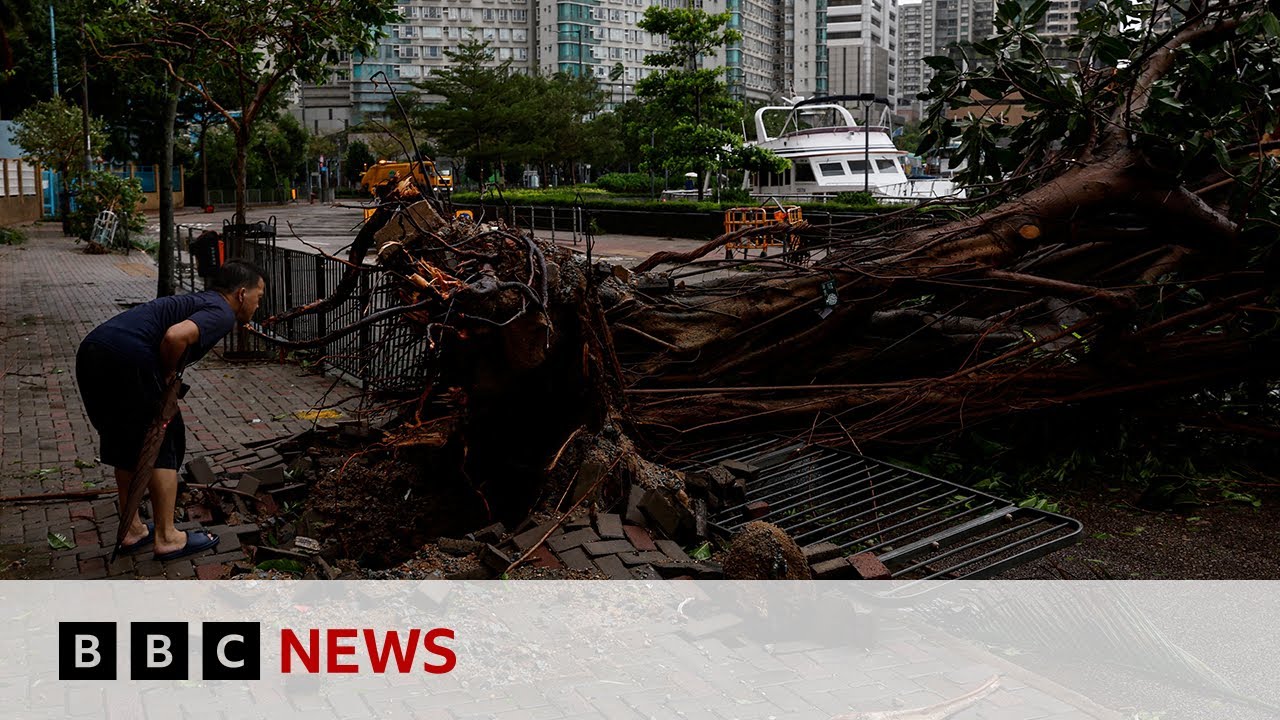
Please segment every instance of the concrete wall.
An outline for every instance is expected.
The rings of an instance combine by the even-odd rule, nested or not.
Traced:
[[[0,159],[0,225],[12,225],[36,221],[40,219],[42,202],[39,168],[32,163],[14,159]]]

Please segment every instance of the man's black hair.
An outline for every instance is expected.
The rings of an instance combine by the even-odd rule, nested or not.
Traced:
[[[219,268],[214,275],[210,289],[227,294],[246,287],[251,288],[256,286],[259,279],[265,280],[265,275],[261,269],[249,262],[236,259],[227,262]]]

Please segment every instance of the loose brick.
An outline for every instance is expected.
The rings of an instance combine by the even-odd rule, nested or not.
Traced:
[[[760,470],[757,466],[747,463],[735,460],[726,460],[718,464],[736,477],[746,480],[751,481],[758,479]]]
[[[217,479],[213,471],[212,466],[208,458],[204,457],[199,457],[193,459],[186,464],[186,470],[191,482],[199,484],[211,484],[215,483]]]
[[[511,564],[513,559],[508,556],[495,546],[491,544],[487,544],[483,548],[480,554],[480,559],[483,564],[498,573],[504,572]]]
[[[620,516],[616,514],[598,514],[596,520],[596,524],[600,537],[604,539],[624,539],[626,536],[623,530],[622,520]]]
[[[531,563],[534,567],[556,569],[562,569],[564,565],[551,551],[544,546],[536,548],[530,557]]]
[[[807,562],[810,566],[836,558],[841,556],[841,551],[839,547],[830,542],[823,542],[809,545],[803,548],[802,551]]]
[[[687,510],[674,503],[666,492],[651,489],[646,492],[641,502],[641,507],[644,512],[663,533],[671,537],[679,536],[682,530],[692,527],[692,518]]]
[[[605,555],[612,555],[618,553],[635,551],[635,549],[630,543],[624,540],[602,540],[595,542],[587,543],[583,545],[583,549],[590,555],[594,557]]]
[[[627,508],[625,514],[625,520],[633,525],[641,525],[645,524],[645,519],[644,514],[641,508],[641,503],[645,494],[645,489],[637,484],[632,483],[629,489]]]
[[[872,553],[864,552],[850,557],[848,561],[856,577],[868,580],[886,580],[892,578],[892,574],[886,566]]]
[[[743,512],[745,517],[749,520],[758,520],[768,516],[770,508],[768,503],[764,501],[753,501],[745,506]]]
[[[478,541],[470,540],[464,540],[445,537],[441,537],[436,540],[436,545],[442,552],[459,557],[468,555],[481,553],[487,544]]]
[[[224,552],[216,554],[202,554],[193,556],[192,562],[198,566],[207,564],[228,563],[244,560],[245,556],[242,551],[238,550],[231,552]]]
[[[516,535],[513,539],[514,544],[519,548],[522,553],[527,551],[535,545],[552,527],[553,523],[548,522]]]
[[[205,580],[219,580],[229,578],[231,568],[229,564],[221,563],[209,563],[211,564],[194,565],[195,572],[198,579]]]
[[[636,552],[628,552],[618,553],[618,557],[628,566],[646,565],[654,563],[660,563],[668,561],[669,558],[663,553],[656,551]]]
[[[599,541],[600,537],[589,527],[585,527],[578,530],[549,538],[547,544],[550,549],[558,554],[574,547],[580,547],[586,543]]]
[[[471,534],[471,538],[479,542],[488,543],[497,543],[505,536],[507,531],[503,523],[497,522],[479,530]]]
[[[586,554],[581,548],[573,548],[559,554],[559,558],[570,570],[579,571],[587,571],[591,570],[595,567]]]
[[[823,580],[844,579],[853,577],[853,567],[846,558],[836,558],[818,563],[812,566],[812,574],[815,579]]]
[[[652,551],[657,549],[652,537],[646,528],[635,525],[629,525],[624,527],[624,531],[628,539],[638,551]]]
[[[687,563],[693,561],[678,543],[668,540],[661,539],[655,541],[656,547],[674,561]]]
[[[260,488],[270,488],[282,485],[286,482],[285,469],[283,466],[278,465],[274,466],[261,468],[253,468],[245,475],[254,477],[258,480]],[[274,462],[279,462],[278,456]]]
[[[605,555],[594,559],[595,564],[609,579],[620,580],[632,579],[632,576],[624,564],[614,555]]]
[[[164,564],[164,573],[166,578],[171,579],[191,579],[195,577],[195,568],[189,560],[185,558],[180,560]]]
[[[572,514],[562,523],[562,527],[567,531],[571,531],[591,526],[591,522],[588,512],[579,509]]]

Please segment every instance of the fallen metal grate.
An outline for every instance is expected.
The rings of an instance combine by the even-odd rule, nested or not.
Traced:
[[[768,503],[768,513],[762,519],[783,528],[801,547],[828,541],[850,554],[872,552],[898,579],[928,579],[987,578],[1076,542],[1083,528],[1077,520],[1046,511],[1020,507],[1003,498],[854,453],[797,441],[767,437],[752,439],[695,456],[686,469],[706,469],[732,459],[759,468],[758,478],[746,483],[746,503],[724,509],[710,519],[714,527],[729,535],[751,520],[745,515],[746,505],[760,501]]]

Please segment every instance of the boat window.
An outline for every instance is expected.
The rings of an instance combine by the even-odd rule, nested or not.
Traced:
[[[882,172],[893,173],[897,171],[896,163],[891,159],[876,159],[877,168]]]
[[[837,176],[845,174],[843,165],[839,162],[824,162],[819,164],[819,170],[824,177]]]
[[[812,165],[807,161],[800,161],[795,163],[795,173],[797,182],[814,182],[816,181]]]
[[[850,160],[848,163],[851,173],[857,175],[862,174],[868,170],[868,163],[863,160]]]

